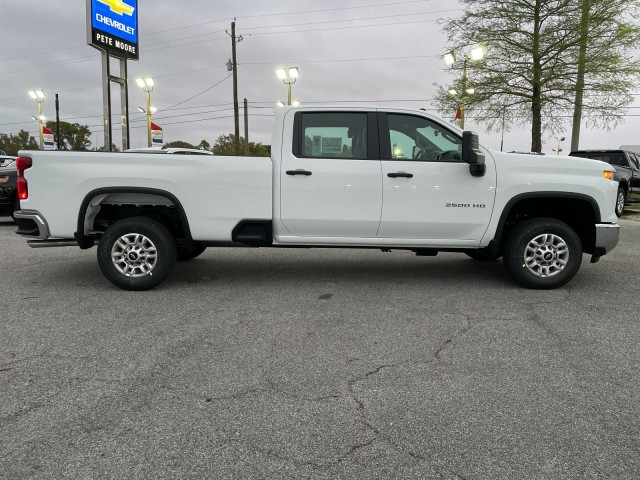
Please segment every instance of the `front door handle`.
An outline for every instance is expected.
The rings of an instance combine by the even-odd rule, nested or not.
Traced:
[[[396,172],[394,173],[388,173],[387,176],[391,178],[413,178],[413,174],[404,172]]]
[[[286,173],[288,175],[301,175],[308,176],[312,175],[312,172],[305,170],[299,169],[297,170],[287,170]]]

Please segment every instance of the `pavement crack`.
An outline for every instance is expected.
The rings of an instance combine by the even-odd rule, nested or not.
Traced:
[[[451,337],[447,339],[439,346],[434,355],[435,360],[440,360],[442,353],[450,347],[454,342],[458,338],[462,336],[468,332],[472,327],[470,321],[471,319],[468,315],[465,319],[465,325],[454,333]]]
[[[216,401],[233,400],[241,399],[243,397],[248,396],[255,393],[257,393],[261,390],[257,388],[248,388],[232,394],[215,397],[208,397],[204,400],[208,403]]]

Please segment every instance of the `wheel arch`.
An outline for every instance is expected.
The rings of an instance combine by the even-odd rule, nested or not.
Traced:
[[[561,192],[530,192],[517,195],[511,199],[507,203],[501,215],[494,238],[490,247],[498,251],[503,247],[506,236],[514,226],[526,219],[541,216],[554,218],[563,221],[572,227],[581,239],[584,253],[593,253],[595,246],[595,224],[601,222],[601,212],[596,200],[587,195],[577,193]]]
[[[161,199],[165,202],[164,204],[175,208],[185,236],[185,241],[189,243],[193,241],[187,216],[185,211],[181,203],[175,195],[170,192],[159,189],[144,187],[135,187],[124,186],[120,187],[106,187],[95,189],[87,193],[81,204],[78,214],[77,227],[77,231],[73,234],[81,249],[86,249],[92,247],[95,239],[89,235],[86,227],[87,217],[87,213],[93,200],[100,196],[105,196],[97,205],[109,195],[118,194],[127,194],[140,195],[143,200],[148,201],[154,198]],[[144,205],[145,201],[140,204]]]

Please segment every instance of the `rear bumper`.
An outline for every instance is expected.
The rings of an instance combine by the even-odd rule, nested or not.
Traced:
[[[18,226],[16,230],[17,234],[34,239],[38,239],[42,240],[50,238],[49,226],[43,216],[38,211],[32,210],[19,210],[14,213],[14,217]]]
[[[613,223],[615,224],[596,224],[596,237],[594,257],[599,257],[608,253],[614,249],[617,245],[619,240],[620,225]]]

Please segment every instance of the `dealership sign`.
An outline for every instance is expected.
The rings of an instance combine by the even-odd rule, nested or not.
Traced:
[[[87,0],[87,28],[88,44],[94,47],[105,51],[112,56],[124,59],[139,59],[138,44],[138,0]]]
[[[43,140],[44,150],[55,150],[54,135],[53,131],[44,126],[42,127],[43,135]]]
[[[161,127],[156,124],[152,122],[151,124],[151,128],[152,146],[155,147],[162,147],[164,143],[163,140],[163,131]]]

